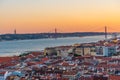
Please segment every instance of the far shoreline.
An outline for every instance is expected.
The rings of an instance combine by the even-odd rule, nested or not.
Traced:
[[[71,37],[76,38],[80,38],[93,36],[103,36],[103,34],[101,35],[92,35],[80,36],[75,36],[67,37],[63,37],[51,38],[45,38],[33,39],[19,39],[7,40],[0,40],[0,42],[4,42],[15,41],[21,41],[34,40],[42,40],[46,39],[44,40],[49,39],[55,39],[55,40],[63,38],[73,38]]]

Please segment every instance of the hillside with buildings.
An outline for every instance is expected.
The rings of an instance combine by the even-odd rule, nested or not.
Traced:
[[[103,40],[93,43],[84,43],[71,45],[67,46],[63,46],[51,47],[45,48],[43,52],[32,52],[24,53],[18,56],[4,57],[0,57],[0,80],[43,80],[89,80],[120,80],[120,39],[112,39],[108,40]]]

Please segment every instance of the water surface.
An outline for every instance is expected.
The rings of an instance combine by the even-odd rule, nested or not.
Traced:
[[[17,55],[26,51],[38,51],[42,50],[47,47],[51,47],[65,45],[72,45],[76,43],[82,43],[95,42],[101,40],[105,39],[104,38],[104,36],[88,36],[86,37],[70,37],[64,38],[50,39],[41,39],[29,40],[25,40],[11,41],[4,41],[0,42],[0,56],[13,55]]]

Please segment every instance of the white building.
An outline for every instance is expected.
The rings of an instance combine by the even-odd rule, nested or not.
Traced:
[[[116,54],[116,50],[114,46],[96,46],[96,56],[112,56],[115,52]]]
[[[6,80],[8,73],[8,71],[4,71],[0,72],[0,80]]]

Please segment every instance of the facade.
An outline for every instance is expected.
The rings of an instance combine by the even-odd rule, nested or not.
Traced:
[[[1,72],[0,73],[0,80],[6,80],[6,79],[8,75],[8,71],[6,72],[7,71],[3,71]]]
[[[69,54],[69,52],[71,48],[71,46],[62,46],[60,47],[56,47],[57,55],[58,56],[67,57]]]
[[[115,47],[111,46],[96,46],[96,56],[112,56],[116,51]]]
[[[71,46],[62,46],[58,47],[46,48],[44,51],[44,55],[50,55],[48,56],[52,55],[50,56],[54,55],[58,56],[67,57],[68,56],[70,51],[71,51],[70,48],[71,50]]]
[[[0,73],[0,80],[5,80],[4,75],[4,73]]]
[[[78,46],[76,47],[74,53],[75,51],[75,54],[83,56],[84,55],[96,55],[96,50],[95,46],[91,45],[80,45],[82,46]]]
[[[46,48],[44,51],[44,55],[50,55],[48,56],[57,55],[57,52],[55,48]]]

